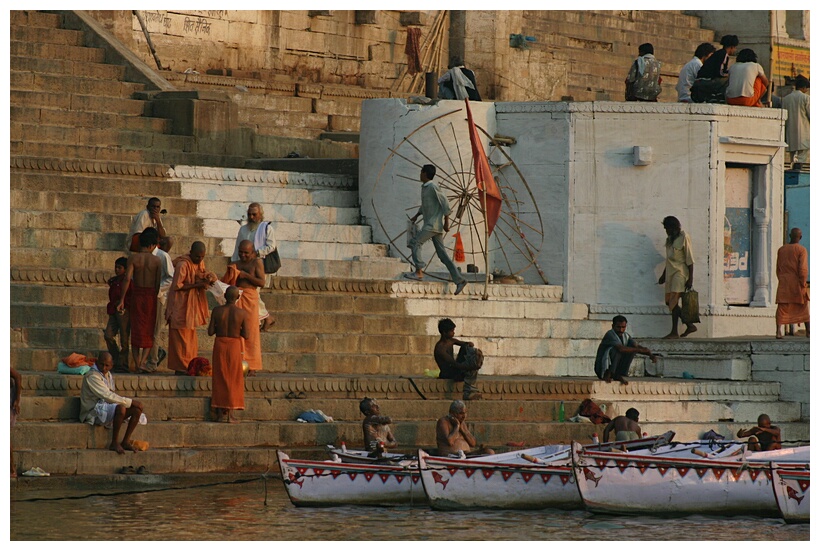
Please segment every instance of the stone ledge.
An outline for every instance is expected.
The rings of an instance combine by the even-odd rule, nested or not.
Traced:
[[[170,165],[153,163],[90,160],[76,159],[65,159],[19,156],[12,155],[10,165],[12,169],[47,170],[67,172],[126,175],[133,176],[164,177],[169,174]]]
[[[763,383],[730,381],[722,382],[714,381],[706,382],[702,381],[688,382],[684,380],[657,379],[653,380],[641,379],[631,379],[628,385],[598,381],[594,383],[591,396],[597,401],[610,400],[667,400],[671,397],[675,397],[679,400],[707,401],[712,400],[736,400],[740,397],[755,400],[765,400],[778,401],[780,393],[780,385],[776,383]]]
[[[495,108],[497,114],[532,113],[584,113],[588,114],[601,113],[632,113],[683,114],[702,115],[718,117],[749,118],[759,119],[782,120],[784,116],[781,109],[771,109],[749,108],[719,104],[646,103],[639,102],[596,101],[598,102],[495,102]]]
[[[11,267],[11,281],[24,282],[58,283],[67,284],[105,284],[111,276],[108,271],[62,269],[56,268],[28,268],[24,267],[20,268]]]
[[[208,180],[218,182],[240,182],[252,184],[276,184],[284,186],[290,185],[305,188],[356,189],[357,185],[357,177],[348,175],[312,173],[289,171],[226,168],[183,165],[177,165],[169,168],[166,175],[172,180]]]

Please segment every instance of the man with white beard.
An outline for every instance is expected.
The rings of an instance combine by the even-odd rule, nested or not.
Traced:
[[[276,243],[272,225],[268,222],[264,222],[264,213],[262,207],[259,203],[255,202],[249,205],[247,213],[248,220],[246,224],[241,226],[238,232],[231,261],[235,262],[239,260],[239,244],[245,240],[251,241],[258,256],[261,260],[276,249]],[[261,297],[260,292],[259,305],[259,314],[260,330],[265,331],[276,322],[269,313]]]

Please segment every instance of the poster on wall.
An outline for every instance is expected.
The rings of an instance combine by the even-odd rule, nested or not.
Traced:
[[[752,187],[751,180],[753,171],[749,168],[726,168],[726,197],[724,223],[724,303],[736,305],[746,305],[751,302],[753,289],[751,268],[752,246]]]

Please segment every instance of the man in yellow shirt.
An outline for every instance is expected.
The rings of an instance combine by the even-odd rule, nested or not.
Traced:
[[[665,302],[672,315],[672,330],[664,339],[679,338],[678,331],[678,323],[681,313],[681,308],[679,304],[683,292],[692,288],[694,265],[692,246],[689,236],[682,230],[680,221],[675,216],[666,216],[662,223],[667,234],[666,245],[666,262],[664,270],[657,283],[665,285]],[[684,337],[698,330],[693,323],[686,323],[687,329],[679,336]]]

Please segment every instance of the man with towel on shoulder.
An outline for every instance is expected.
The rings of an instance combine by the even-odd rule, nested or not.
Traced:
[[[247,336],[249,328],[256,325],[252,315],[235,304],[239,295],[239,288],[232,286],[225,291],[226,304],[213,309],[208,330],[208,336],[215,336],[212,356],[213,374],[211,407],[216,410],[216,422],[222,422],[225,417],[230,424],[238,422],[233,416],[233,410],[244,410],[244,387],[243,360],[244,340]]]

